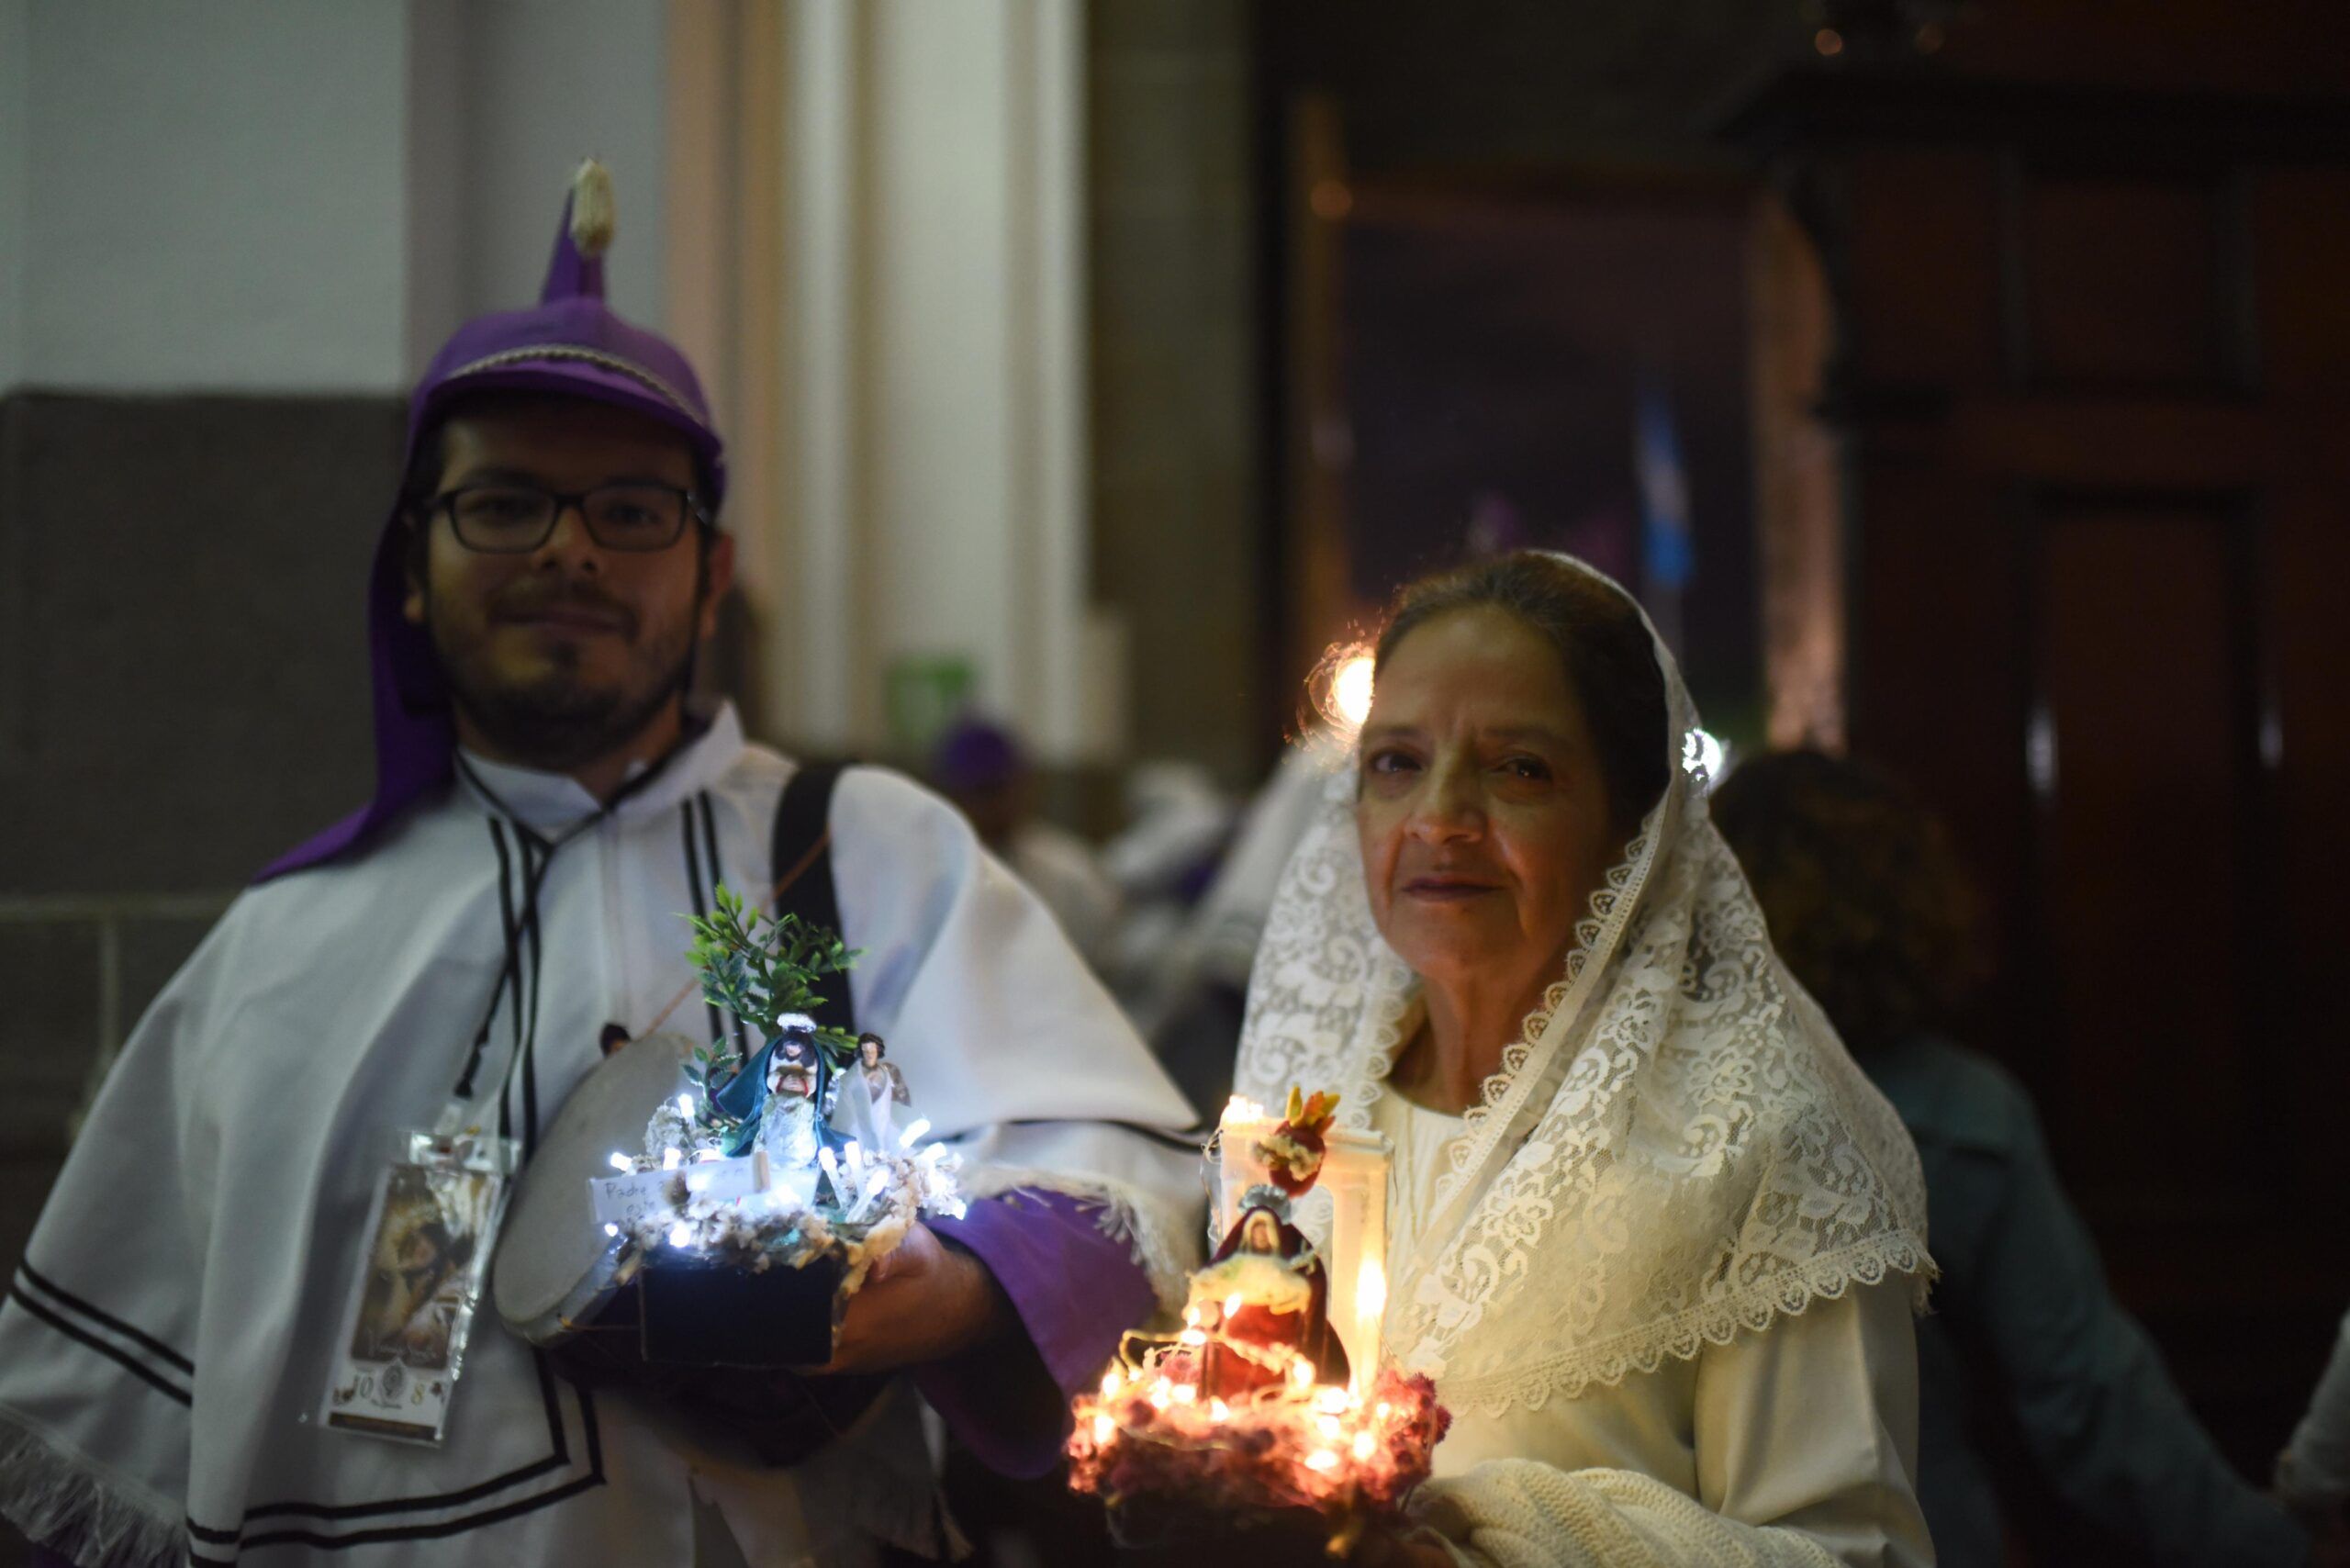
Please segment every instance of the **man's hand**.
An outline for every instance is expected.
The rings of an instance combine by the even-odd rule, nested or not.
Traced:
[[[1009,1328],[1015,1315],[989,1270],[969,1254],[945,1245],[926,1226],[914,1223],[896,1248],[870,1270],[861,1288],[850,1299],[834,1338],[834,1360],[812,1372],[817,1374],[880,1372],[950,1358]]]

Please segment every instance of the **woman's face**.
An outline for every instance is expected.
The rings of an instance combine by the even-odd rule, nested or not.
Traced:
[[[1361,769],[1356,812],[1370,904],[1382,935],[1418,974],[1434,982],[1480,991],[1528,1006],[1561,971],[1577,924],[1621,849],[1591,731],[1557,651],[1546,638],[1506,610],[1477,606],[1440,615],[1406,633],[1381,670],[1361,736]]]

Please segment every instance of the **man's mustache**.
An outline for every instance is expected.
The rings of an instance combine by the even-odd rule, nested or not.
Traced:
[[[637,631],[637,616],[627,606],[600,590],[583,584],[551,586],[526,582],[498,595],[492,601],[492,615],[498,619],[524,619],[563,610],[575,610],[614,620],[631,636]]]

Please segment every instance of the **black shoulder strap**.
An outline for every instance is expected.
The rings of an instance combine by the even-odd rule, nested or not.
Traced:
[[[802,765],[789,780],[778,803],[771,837],[771,870],[775,885],[775,913],[791,913],[806,922],[851,938],[843,931],[830,855],[829,807],[845,764]],[[848,974],[838,972],[820,978],[817,986],[822,1003],[817,1022],[855,1034],[857,1030]]]

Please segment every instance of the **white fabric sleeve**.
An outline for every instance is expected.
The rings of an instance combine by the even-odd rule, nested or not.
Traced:
[[[1907,1284],[1895,1281],[1811,1303],[1805,1312],[1702,1352],[1695,1382],[1691,1429],[1699,1495],[1694,1498],[1651,1476],[1617,1469],[1563,1470],[1532,1457],[1491,1461],[1423,1488],[1415,1509],[1467,1563],[1519,1568],[1545,1563],[1635,1568],[1688,1563],[1740,1568],[1925,1568],[1934,1558],[1913,1488],[1918,1377]],[[1575,1401],[1559,1405],[1561,1421],[1574,1420]]]
[[[1429,1484],[1416,1511],[1442,1536],[1457,1562],[1476,1568],[1836,1568],[1839,1561],[1816,1541],[1798,1532],[1744,1525],[1723,1518],[1655,1478],[1622,1470],[1562,1471],[1532,1460],[1504,1460],[1483,1462],[1457,1480]]]

